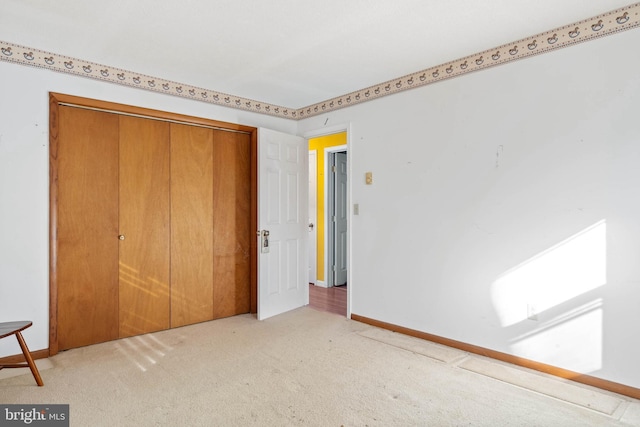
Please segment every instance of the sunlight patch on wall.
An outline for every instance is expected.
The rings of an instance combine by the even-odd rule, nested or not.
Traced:
[[[589,373],[602,369],[603,339],[603,319],[602,300],[598,299],[570,311],[542,324],[539,328],[512,341],[511,348],[515,354],[524,356],[537,361],[581,373]]]
[[[501,326],[506,327],[527,320],[538,320],[538,314],[596,288],[606,284],[606,221],[602,220],[530,259],[500,276],[492,285],[491,290],[492,298]]]

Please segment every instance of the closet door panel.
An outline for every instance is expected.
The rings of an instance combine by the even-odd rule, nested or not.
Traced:
[[[213,146],[213,130],[194,126],[171,124],[171,328],[213,319]]]
[[[213,299],[214,303],[214,319],[250,312],[250,239],[255,237],[255,230],[250,230],[250,136],[246,134],[215,130],[214,135],[214,271]]]
[[[125,116],[120,116],[120,236],[119,297],[120,338],[170,328],[170,156],[170,131],[168,123],[154,120]]]
[[[113,114],[64,106],[59,106],[59,142],[57,148],[57,201],[57,215],[55,263],[58,287],[57,298],[58,303],[57,324],[58,349],[62,350],[112,340],[118,337],[118,117]]]

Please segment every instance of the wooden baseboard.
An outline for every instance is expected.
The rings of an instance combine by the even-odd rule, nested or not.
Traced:
[[[377,320],[355,314],[351,314],[351,319],[357,321],[391,331],[437,343],[471,353],[480,355],[534,370],[605,390],[631,397],[636,399],[640,399],[640,389],[568,370],[493,350],[446,338],[412,329]]]
[[[25,362],[24,354],[20,353],[20,354],[13,355],[0,358],[0,364],[12,364]],[[41,350],[30,352],[33,359],[41,359],[49,357],[49,349],[45,349]]]

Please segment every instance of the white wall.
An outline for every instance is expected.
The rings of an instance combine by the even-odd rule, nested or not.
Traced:
[[[640,388],[640,342],[635,331],[640,323],[640,57],[640,31],[633,30],[322,115],[299,122],[300,135],[338,124],[350,123],[351,201],[360,205],[360,215],[351,217],[351,279],[353,313]],[[366,171],[373,171],[373,186],[364,185]]]
[[[68,75],[4,62],[0,62],[0,79],[3,83],[0,95],[0,321],[31,319],[35,325],[23,333],[31,351],[48,348],[49,290],[48,274],[49,270],[48,256],[49,228],[48,221],[49,199],[49,186],[48,95],[50,91],[190,115],[258,127],[264,127],[295,134],[296,122],[217,106]],[[0,340],[0,357],[20,353],[16,340]]]
[[[33,319],[36,325],[24,333],[33,351],[48,347],[48,91],[52,91],[302,134],[343,123],[350,123],[351,201],[360,204],[360,215],[351,218],[352,240],[351,279],[353,313],[581,372],[640,388],[640,345],[634,329],[640,322],[640,125],[640,56],[635,48],[640,41],[640,31],[633,30],[305,120],[298,123],[23,66],[0,62],[0,77],[4,83],[0,103],[0,320]],[[10,340],[1,340],[0,357],[20,351]],[[364,185],[364,172],[373,171],[374,185]]]

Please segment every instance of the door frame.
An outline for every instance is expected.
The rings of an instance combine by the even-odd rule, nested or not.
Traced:
[[[351,319],[352,295],[354,284],[351,265],[352,253],[352,229],[353,211],[351,208],[353,175],[352,172],[352,163],[350,159],[353,154],[351,139],[351,123],[345,123],[336,125],[319,128],[305,132],[301,135],[308,140],[314,138],[340,133],[346,133],[346,145],[325,148],[325,190],[328,186],[326,168],[328,167],[327,160],[327,151],[347,151],[347,174],[348,178],[347,185],[347,202],[348,210],[347,221],[348,225],[347,240],[347,312],[346,317]],[[325,282],[327,277],[328,262],[326,262],[327,250],[327,229],[325,221]],[[327,196],[327,191],[325,191],[325,214],[326,216]]]
[[[250,313],[257,313],[257,286],[258,282],[257,263],[257,241],[253,233],[257,230],[257,213],[258,209],[257,194],[258,167],[257,138],[258,129],[253,127],[146,108],[57,93],[49,92],[49,195],[49,346],[49,357],[57,354],[59,350],[57,329],[58,317],[57,244],[58,178],[59,117],[59,106],[64,105],[82,108],[95,109],[118,114],[130,115],[183,124],[206,127],[227,131],[246,133],[250,135],[250,213],[250,278]]]

